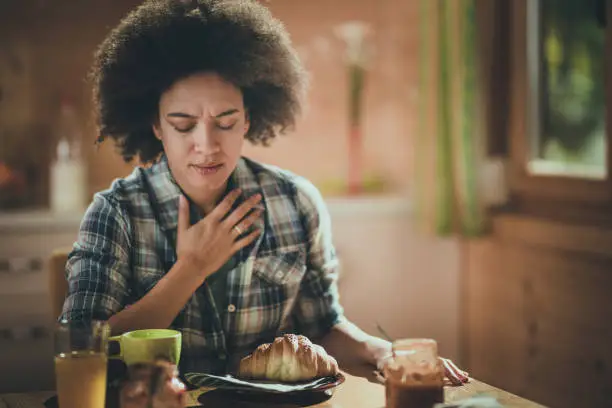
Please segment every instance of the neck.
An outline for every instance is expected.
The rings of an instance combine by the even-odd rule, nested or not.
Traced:
[[[194,204],[202,211],[204,215],[208,214],[216,207],[223,197],[223,193],[225,192],[227,186],[227,182],[218,188],[213,190],[209,189],[194,191],[189,191],[185,190],[185,192],[189,197]]]

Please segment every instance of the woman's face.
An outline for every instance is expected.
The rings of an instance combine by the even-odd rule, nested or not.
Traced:
[[[224,190],[227,180],[235,168],[240,157],[245,135],[249,127],[241,90],[213,73],[204,73],[191,76],[178,81],[161,96],[159,106],[159,123],[153,126],[156,137],[161,140],[170,168],[175,179],[184,191],[195,199],[214,198]]]

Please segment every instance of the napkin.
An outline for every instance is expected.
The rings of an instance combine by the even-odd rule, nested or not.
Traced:
[[[439,403],[434,405],[434,408],[503,408],[503,406],[498,402],[496,398],[488,396],[476,396],[465,400],[448,403]]]
[[[264,382],[253,380],[245,380],[237,378],[231,375],[219,376],[202,373],[188,373],[184,376],[187,382],[196,387],[209,387],[227,390],[248,391],[263,391],[273,393],[284,393],[313,390],[328,384],[334,383],[339,379],[335,376],[329,376],[315,379],[311,381],[292,384],[284,383]]]

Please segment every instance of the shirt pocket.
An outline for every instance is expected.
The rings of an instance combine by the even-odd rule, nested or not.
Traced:
[[[286,287],[288,289],[293,289],[300,284],[306,270],[306,253],[304,249],[299,247],[281,250],[256,258],[253,265],[253,275],[267,285],[278,285]]]
[[[306,252],[300,248],[290,250],[276,251],[259,257],[254,260],[252,278],[246,301],[238,309],[233,332],[235,345],[239,347],[245,347],[256,346],[260,341],[272,339],[291,325],[290,315],[299,293],[300,285],[306,271]]]

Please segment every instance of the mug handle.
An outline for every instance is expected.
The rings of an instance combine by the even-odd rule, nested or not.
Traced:
[[[116,336],[112,336],[108,338],[108,346],[109,350],[108,357],[109,359],[113,359],[122,360],[123,358],[123,348],[121,344],[122,336],[123,335],[120,335]],[[110,354],[110,350],[111,346],[115,342],[118,346],[118,353],[116,354]]]

